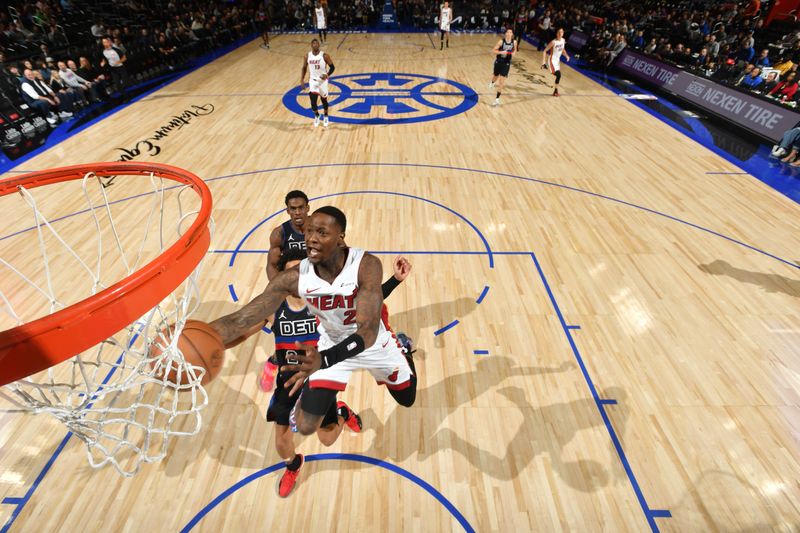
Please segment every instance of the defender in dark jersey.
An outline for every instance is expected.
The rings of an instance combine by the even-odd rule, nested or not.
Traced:
[[[297,345],[316,346],[319,339],[316,319],[309,311],[301,298],[289,298],[281,304],[271,321],[271,329],[275,337],[275,360],[279,368],[291,367],[298,364],[297,357],[305,354]],[[304,455],[296,453],[290,423],[290,415],[300,395],[290,395],[290,389],[284,385],[295,373],[291,370],[277,373],[276,386],[267,411],[267,420],[276,424],[276,449],[287,466],[279,482],[278,490],[281,497],[287,497],[295,486]],[[316,433],[320,441],[326,446],[332,445],[338,438],[345,424],[354,432],[361,432],[362,425],[360,417],[341,400],[331,404]],[[404,257],[397,257],[394,262],[394,274],[382,286],[383,297],[387,297],[410,273],[411,265]],[[292,249],[281,255],[278,264],[278,272],[293,267],[306,257],[306,250]],[[382,314],[389,315],[384,304]],[[406,350],[411,351],[410,340]]]
[[[267,275],[270,280],[278,273],[277,265],[282,255],[292,250],[298,250],[305,251],[306,247],[303,231],[309,212],[309,204],[307,195],[299,190],[293,190],[288,193],[285,198],[286,211],[290,218],[281,225],[273,229],[270,235],[270,246],[268,254],[268,263],[266,269]],[[277,372],[277,363],[271,356],[264,366],[263,370],[260,374],[258,383],[261,390],[267,392],[271,390],[274,384],[274,379]]]
[[[304,228],[309,212],[309,202],[306,194],[298,190],[293,190],[286,195],[285,199],[286,211],[290,218],[280,226],[274,228],[270,235],[270,246],[268,254],[267,277],[271,280],[278,272],[277,268],[278,262],[282,254],[292,249],[305,250]]]
[[[495,58],[492,81],[488,84],[490,88],[494,87],[497,82],[497,89],[496,98],[494,104],[496,106],[500,104],[500,97],[504,87],[505,81],[509,73],[512,58],[517,50],[517,43],[514,39],[514,32],[509,27],[506,31],[503,39],[499,40],[492,52],[495,56]]]

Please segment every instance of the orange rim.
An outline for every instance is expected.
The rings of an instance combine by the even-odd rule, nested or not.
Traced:
[[[90,172],[100,177],[108,177],[118,175],[153,175],[191,186],[201,198],[201,207],[193,223],[179,239],[159,256],[134,273],[102,291],[66,308],[49,315],[0,333],[0,385],[4,385],[49,368],[82,352],[115,334],[142,316],[172,292],[188,277],[201,261],[210,246],[210,231],[208,225],[212,207],[211,193],[202,179],[190,172],[173,166],[154,163],[116,162],[77,165],[27,174],[0,181],[0,197],[19,191],[19,185],[29,189],[61,182],[81,179]]]

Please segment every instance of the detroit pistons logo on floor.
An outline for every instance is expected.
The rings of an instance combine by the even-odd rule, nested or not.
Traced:
[[[450,80],[427,75],[398,73],[362,73],[339,76],[329,78],[329,89],[330,121],[339,123],[373,125],[411,123],[445,119],[465,112],[477,104],[478,96],[474,90],[463,84]],[[313,119],[306,83],[302,91],[297,86],[284,95],[283,102],[286,107],[297,114]]]

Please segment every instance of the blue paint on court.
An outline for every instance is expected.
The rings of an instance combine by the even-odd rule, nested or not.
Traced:
[[[327,453],[306,456],[304,461],[309,462],[332,460],[337,461],[346,461],[373,465],[394,473],[414,483],[436,499],[451,515],[459,524],[463,530],[469,533],[474,533],[474,529],[460,511],[443,495],[429,483],[412,473],[398,466],[379,459],[363,455],[344,453]],[[210,512],[230,496],[247,485],[271,473],[284,468],[285,463],[278,463],[254,473],[239,481],[221,493],[202,509],[181,529],[181,533],[188,533]]]
[[[406,124],[445,119],[464,113],[476,105],[479,98],[477,93],[469,86],[452,80],[419,74],[379,72],[342,75],[329,78],[329,85],[332,89],[329,93],[330,122],[363,125]],[[299,85],[286,92],[282,100],[285,107],[296,114],[313,119],[314,114],[310,107],[307,90]],[[440,88],[434,95],[448,95],[447,105],[431,101],[424,90],[435,84]],[[386,116],[373,116],[376,109],[383,112]],[[442,90],[442,85],[452,90]]]
[[[479,296],[476,300],[476,304],[481,304],[482,302],[485,298],[489,291],[490,287],[488,285],[486,286],[485,286],[483,290]]]
[[[432,204],[456,216],[465,222],[478,236],[481,240],[485,248],[485,252],[475,252],[478,254],[487,254],[490,268],[494,268],[494,261],[493,252],[486,238],[476,225],[464,216],[451,208],[440,203],[426,198],[409,194],[389,191],[348,191],[346,192],[336,193],[310,198],[310,202],[331,197],[358,194],[381,194],[404,197]],[[273,218],[286,212],[282,209],[273,213],[252,227],[239,242],[233,251],[224,250],[225,253],[231,253],[231,258],[229,262],[229,268],[233,267],[236,257],[249,237],[260,227]],[[437,336],[458,323],[458,319],[454,321],[440,331],[433,333]],[[228,284],[231,295],[235,298],[236,295],[233,283]],[[478,298],[482,300],[488,290],[488,286],[484,286],[484,293]],[[257,252],[261,253],[267,250],[260,250]],[[419,252],[422,253],[437,253],[435,252]],[[269,329],[264,329],[269,333]],[[250,251],[251,254],[256,251]]]
[[[489,355],[489,350],[474,350],[473,353],[475,355]]]
[[[479,169],[430,164],[398,163],[328,163],[324,164],[301,165],[259,170],[247,171],[210,178],[204,181],[210,182],[257,174],[315,168],[338,167],[364,167],[375,166],[427,168],[459,171],[497,176],[555,187],[587,195],[644,211],[648,213],[674,221],[712,235],[719,237],[800,270],[800,265],[789,260],[703,226],[649,207],[644,206],[595,192],[541,179]],[[112,205],[148,195],[153,193],[142,193],[108,203]],[[53,219],[50,223],[59,221],[88,212],[88,209]],[[504,254],[520,255],[527,255],[527,252],[491,252],[489,264],[493,263],[492,256]],[[0,238],[1,240],[35,229],[30,227]],[[248,252],[233,250],[234,254]],[[271,215],[277,216],[280,212]],[[483,252],[474,252],[478,254]]]
[[[647,502],[629,462],[619,439],[604,406],[605,404],[599,395],[578,348],[567,325],[553,292],[535,253],[530,253],[531,257],[554,309],[591,394],[597,408],[600,414],[638,501],[652,531],[657,533],[659,530],[654,518],[668,516],[668,511],[651,509]]]
[[[349,191],[329,194],[315,197],[309,200],[314,201],[339,196],[366,194],[381,194],[408,198],[428,203],[445,210],[461,219],[476,233],[484,245],[489,261],[489,267],[494,269],[494,261],[493,252],[486,238],[476,225],[463,215],[451,208],[433,200],[419,196],[403,193],[391,191],[361,190],[363,191]],[[233,266],[237,255],[248,238],[260,227],[273,218],[286,212],[284,208],[273,213],[252,227],[239,242],[233,251],[229,263],[229,267]],[[266,170],[262,172],[271,172],[271,170]]]
[[[238,297],[235,291],[233,284],[228,284],[228,288],[233,302],[237,302],[238,301]]]
[[[494,171],[444,165],[404,163],[330,163],[326,164],[302,165],[283,167],[274,169],[250,171],[221,176],[205,180],[208,182],[255,174],[315,168],[342,167],[403,167],[426,168],[477,173],[496,176],[554,187],[561,189],[583,194],[647,212],[654,215],[668,219],[718,237],[776,260],[800,270],[800,265],[789,260],[703,226],[658,210],[599,193],[550,181]],[[489,255],[497,255],[496,251]],[[510,252],[514,255],[518,252]]]
[[[458,323],[459,325],[459,320],[456,319],[451,322],[443,327],[435,331],[433,335],[438,336],[442,334],[456,326]]]

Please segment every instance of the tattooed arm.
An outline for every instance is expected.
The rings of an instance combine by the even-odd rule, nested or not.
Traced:
[[[210,323],[213,328],[217,330],[222,338],[226,348],[230,348],[242,342],[248,337],[258,331],[273,315],[282,302],[290,295],[297,296],[297,290],[299,278],[299,268],[295,267],[281,272],[270,281],[264,292],[237,311],[233,313],[220,318]]]

